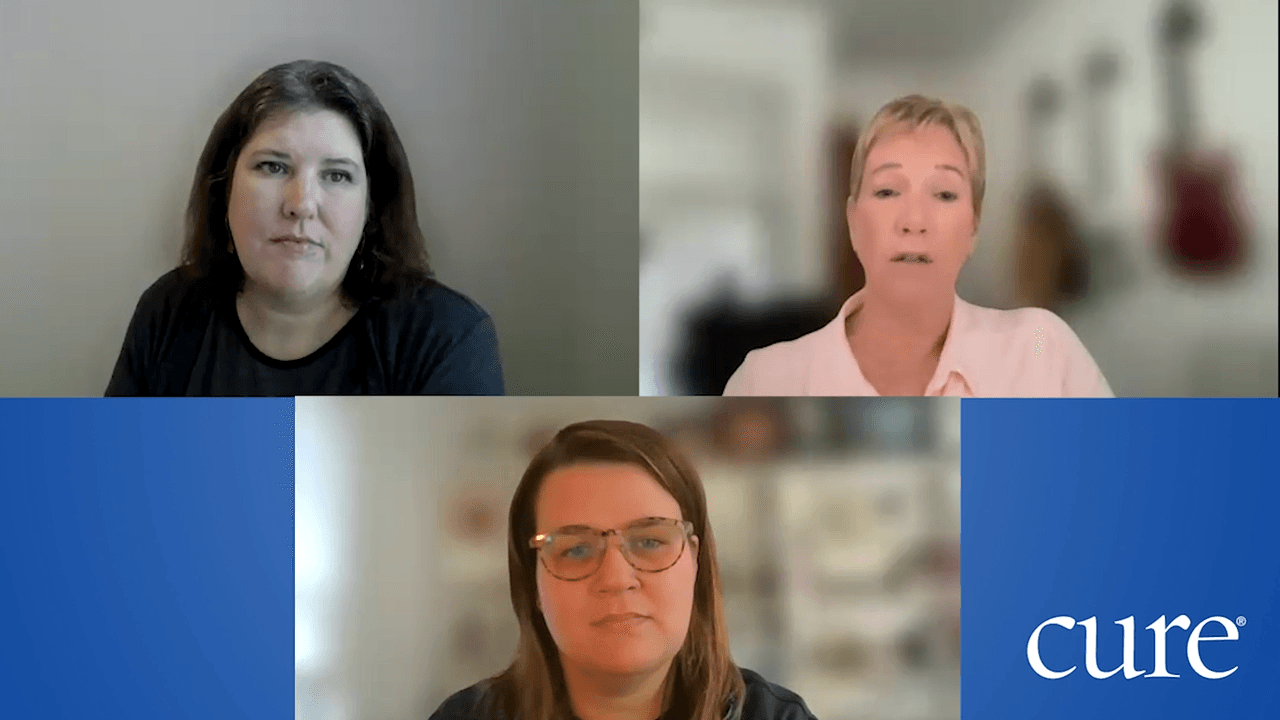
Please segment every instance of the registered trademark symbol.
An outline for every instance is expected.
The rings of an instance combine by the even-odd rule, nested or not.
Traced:
[[[1236,623],[1238,627],[1243,627],[1247,624],[1247,620],[1244,616],[1240,616],[1236,618]]]

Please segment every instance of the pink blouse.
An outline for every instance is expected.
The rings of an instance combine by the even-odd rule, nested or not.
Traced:
[[[998,310],[975,306],[956,297],[949,330],[936,371],[925,390],[925,396],[998,397],[1115,397],[1097,365],[1072,329],[1053,312],[1037,308]],[[879,394],[863,375],[844,334],[847,315],[862,306],[862,291],[847,300],[834,320],[821,329],[792,341],[781,342],[749,353],[727,383],[724,396],[875,396]]]

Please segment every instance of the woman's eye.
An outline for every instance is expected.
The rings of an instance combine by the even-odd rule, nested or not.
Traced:
[[[330,171],[328,175],[331,181],[349,183],[354,181],[351,174],[345,171]]]
[[[666,545],[666,542],[660,538],[649,537],[639,539],[634,543],[641,549],[651,551],[656,550]]]
[[[278,162],[272,161],[265,161],[258,164],[258,168],[264,171],[268,174],[273,175],[278,174],[284,170],[284,166]]]
[[[878,198],[886,198],[891,197],[896,194],[894,190],[885,188],[887,189],[881,189],[874,192],[874,196]]]
[[[942,192],[938,193],[938,197],[944,201],[951,202],[957,199],[958,195],[955,193],[947,191]]]

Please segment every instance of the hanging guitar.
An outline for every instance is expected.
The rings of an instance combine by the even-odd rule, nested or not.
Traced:
[[[1016,262],[1015,289],[1018,305],[1044,308],[1057,312],[1083,298],[1089,287],[1089,262],[1088,251],[1068,199],[1048,171],[1045,153],[1048,141],[1047,125],[1061,108],[1061,94],[1057,83],[1047,77],[1032,82],[1027,95],[1028,184],[1020,203],[1015,244]]]
[[[1159,44],[1167,82],[1166,95],[1170,137],[1168,144],[1157,153],[1156,162],[1164,203],[1159,231],[1164,257],[1176,274],[1194,278],[1217,277],[1233,274],[1247,261],[1246,230],[1236,202],[1234,165],[1224,151],[1209,152],[1196,147],[1195,125],[1187,50],[1202,36],[1203,21],[1196,5],[1188,0],[1173,0],[1167,6],[1159,24]]]

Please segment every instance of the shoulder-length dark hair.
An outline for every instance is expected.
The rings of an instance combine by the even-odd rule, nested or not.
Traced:
[[[509,513],[508,558],[511,599],[521,632],[513,664],[493,679],[494,699],[506,717],[524,720],[560,720],[573,717],[557,647],[536,604],[536,551],[527,545],[536,532],[535,505],[542,481],[555,470],[573,464],[598,461],[634,464],[648,472],[679,503],[684,519],[691,521],[699,540],[692,616],[688,634],[668,673],[663,699],[664,717],[674,720],[722,720],[727,705],[740,708],[745,690],[740,671],[732,660],[725,623],[721,584],[702,482],[693,466],[671,441],[647,426],[631,422],[597,420],[565,426],[531,461],[516,490]]]
[[[243,286],[243,268],[230,249],[231,239],[226,217],[231,183],[239,154],[264,121],[280,113],[331,110],[349,119],[360,140],[368,182],[368,214],[362,237],[341,285],[345,299],[357,304],[373,297],[392,297],[429,281],[431,275],[424,238],[418,222],[413,181],[405,151],[388,115],[371,89],[347,69],[328,62],[299,60],[270,68],[243,90],[217,120],[198,162],[187,208],[182,264],[189,275],[210,279],[219,286],[237,290]]]

